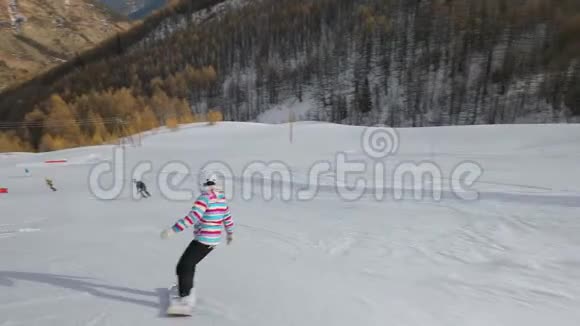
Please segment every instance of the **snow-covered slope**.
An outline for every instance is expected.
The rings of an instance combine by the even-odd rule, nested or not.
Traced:
[[[122,194],[111,200],[101,200],[91,183],[91,171],[97,162],[115,157],[114,146],[89,147],[43,154],[0,154],[0,187],[9,188],[9,194],[0,194],[0,325],[330,325],[415,325],[419,326],[480,325],[577,325],[580,318],[580,165],[580,129],[577,125],[489,126],[385,130],[304,122],[295,124],[224,123],[211,127],[200,124],[184,126],[177,133],[164,130],[143,136],[141,147],[127,147],[124,158],[125,174],[115,176],[126,181]],[[217,161],[229,175],[224,178],[236,224],[236,237],[231,246],[221,245],[199,265],[196,280],[199,306],[191,319],[166,319],[162,313],[165,303],[165,290],[174,280],[174,265],[191,238],[189,230],[166,241],[159,239],[159,232],[187,212],[197,191],[197,171],[209,161]],[[442,178],[420,184],[424,199],[416,200],[408,190],[406,197],[398,198],[398,175],[422,162],[434,174],[437,166]],[[348,200],[345,185],[354,184],[354,179],[343,180],[340,175],[346,168],[335,165],[340,154],[366,165],[367,171],[355,175],[367,182],[359,199]],[[259,189],[260,177],[252,180],[249,171],[271,172],[276,166],[259,166],[277,160],[279,172],[287,169],[289,179],[273,184],[273,200],[264,199],[268,189]],[[131,180],[133,168],[146,168],[149,162],[152,170],[143,177],[154,197],[141,201],[132,198]],[[168,176],[184,176],[188,173],[166,165],[171,162],[184,164],[192,172],[183,183],[173,178],[174,189],[193,190],[187,198],[180,198],[159,181]],[[476,184],[458,189],[454,181],[461,169],[474,173],[481,167]],[[305,198],[298,190],[318,184],[318,191]],[[373,168],[385,166],[383,182],[377,184]],[[367,142],[380,134],[391,137],[394,143]],[[309,179],[313,166],[324,171],[324,161],[332,168]],[[58,191],[52,193],[44,183],[44,177],[52,178]],[[460,199],[474,189],[481,193],[478,199]],[[441,185],[441,200],[429,196],[437,192]],[[64,158],[68,163],[43,163]],[[111,176],[103,176],[105,188]]]

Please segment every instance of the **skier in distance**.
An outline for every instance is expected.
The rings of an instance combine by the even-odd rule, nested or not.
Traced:
[[[145,198],[147,198],[151,196],[150,194],[147,190],[147,188],[144,182],[133,179],[133,181],[136,185],[137,190],[140,195]]]

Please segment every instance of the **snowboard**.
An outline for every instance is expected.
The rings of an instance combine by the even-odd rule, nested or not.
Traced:
[[[192,316],[193,312],[194,305],[184,305],[179,302],[179,297],[176,285],[174,283],[169,289],[169,304],[166,313],[168,316],[183,317],[187,317]]]

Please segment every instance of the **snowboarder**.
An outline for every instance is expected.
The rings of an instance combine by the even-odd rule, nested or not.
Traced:
[[[147,188],[144,182],[140,181],[136,181],[134,178],[133,181],[136,185],[137,190],[140,195],[145,198],[147,198],[151,196],[149,192],[148,193]]]
[[[54,187],[53,182],[51,179],[47,178],[45,178],[45,181],[47,185],[53,192],[56,191],[58,190]]]
[[[195,201],[188,215],[178,220],[171,228],[164,230],[161,234],[161,238],[165,239],[190,227],[194,226],[194,238],[183,253],[176,267],[178,295],[173,298],[170,306],[167,311],[168,314],[189,315],[196,302],[194,290],[194,280],[196,265],[210,253],[221,241],[223,224],[227,238],[228,246],[233,239],[233,232],[234,224],[224,192],[216,186],[216,175],[211,175],[203,184],[204,188]]]

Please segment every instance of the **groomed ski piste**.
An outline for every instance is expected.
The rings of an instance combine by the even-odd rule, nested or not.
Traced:
[[[125,146],[121,165],[125,172],[115,176],[98,169],[109,160],[119,161],[120,146],[106,145],[38,154],[0,153],[0,186],[8,190],[0,196],[0,326],[33,325],[170,325],[257,326],[312,325],[513,326],[578,325],[580,319],[580,130],[579,125],[518,125],[385,129],[306,122],[292,124],[220,123],[214,126],[195,124],[182,126],[178,131],[161,130],[143,136],[140,146]],[[198,266],[195,283],[198,303],[191,318],[166,318],[167,289],[175,280],[175,264],[192,237],[191,229],[163,241],[159,233],[187,213],[199,191],[197,173],[210,162],[225,169],[223,179],[236,225],[234,241],[229,247],[224,242]],[[133,170],[141,171],[152,197],[140,200],[133,195]],[[413,183],[397,182],[404,171],[437,176],[408,189]],[[341,158],[362,164],[363,170],[338,165]],[[365,183],[358,195],[350,188],[358,177]],[[121,192],[116,195],[112,180],[123,180]],[[44,178],[52,179],[58,191],[50,191]],[[383,177],[373,171],[376,166],[383,169]],[[342,171],[355,171],[345,180]],[[261,182],[274,179],[272,186]]]

